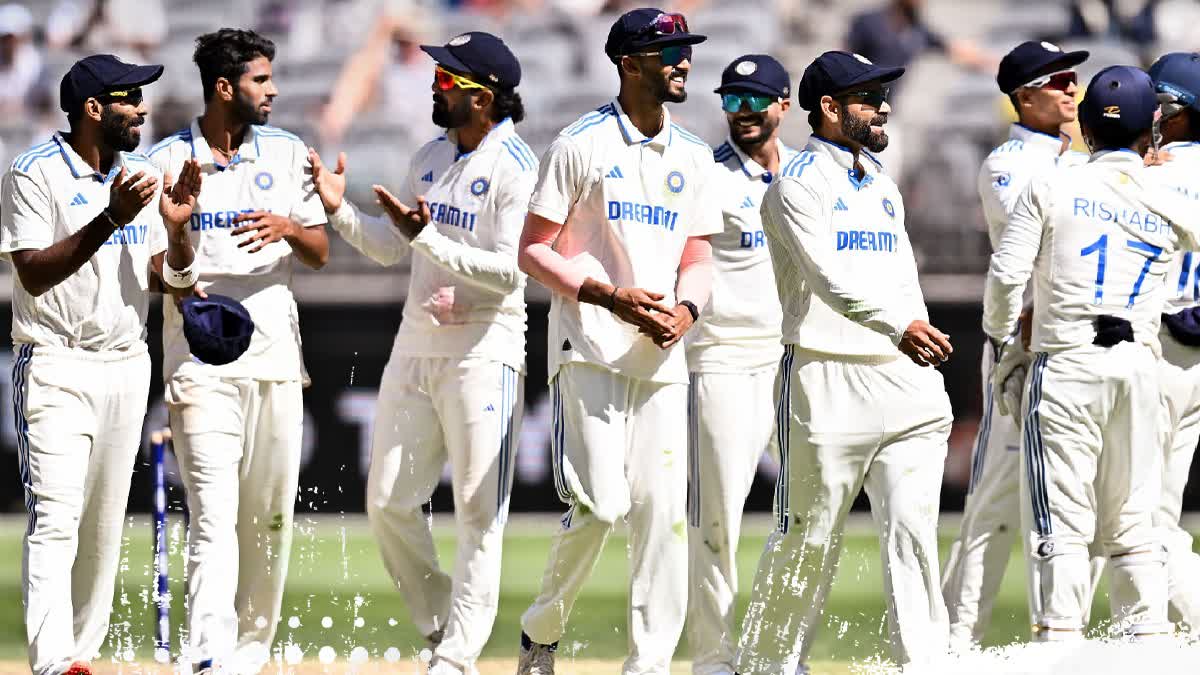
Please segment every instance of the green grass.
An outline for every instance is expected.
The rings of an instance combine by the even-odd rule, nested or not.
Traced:
[[[384,570],[374,541],[361,517],[300,517],[298,523],[278,639],[298,643],[311,658],[321,646],[331,646],[344,657],[353,646],[363,646],[375,658],[392,646],[409,656],[424,646]],[[868,529],[847,535],[841,564],[826,612],[827,624],[814,646],[812,658],[817,661],[844,661],[885,654],[882,587],[877,542]],[[628,583],[624,535],[620,530],[611,537],[591,579],[577,602],[561,651],[582,659],[619,658],[626,653],[625,603]],[[501,603],[493,635],[484,657],[513,657],[517,651],[520,616],[538,591],[554,521],[522,519],[510,525],[505,540]],[[150,526],[142,518],[127,527],[122,569],[118,582],[110,640],[114,635],[144,656],[151,652],[153,629],[149,590],[152,582]],[[10,609],[0,613],[0,659],[24,660],[20,580],[22,519],[0,519],[0,605]],[[987,641],[989,645],[1009,643],[1027,637],[1027,619],[1020,557],[1013,555],[995,611]],[[739,617],[744,608],[769,521],[758,519],[748,522],[739,552],[740,580]],[[173,627],[177,630],[183,618],[182,560],[172,556]],[[448,514],[437,517],[437,542],[444,568],[452,563],[454,541]],[[942,561],[954,532],[943,531]],[[1094,618],[1106,615],[1104,598],[1098,598]],[[689,653],[685,638],[676,656],[685,660]],[[289,629],[288,619],[297,616],[301,626]],[[324,616],[333,620],[330,629],[321,627]]]

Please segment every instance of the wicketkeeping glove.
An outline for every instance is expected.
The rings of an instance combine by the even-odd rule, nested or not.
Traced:
[[[997,409],[1003,415],[1019,420],[1023,392],[1027,372],[1032,360],[1032,354],[1024,349],[1018,338],[1011,338],[1002,345],[1000,357],[993,371],[992,380],[993,395]]]

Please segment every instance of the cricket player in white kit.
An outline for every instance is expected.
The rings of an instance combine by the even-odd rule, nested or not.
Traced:
[[[253,673],[266,663],[278,620],[291,543],[293,510],[297,492],[303,421],[302,388],[308,381],[302,360],[297,307],[289,286],[294,256],[311,268],[323,267],[328,254],[324,209],[310,182],[308,148],[296,135],[265,125],[277,90],[270,76],[274,44],[251,31],[225,29],[198,37],[195,55],[205,96],[205,112],[185,129],[163,140],[151,150],[150,159],[168,173],[192,159],[200,163],[205,180],[188,234],[196,251],[197,290],[229,296],[243,304],[256,325],[249,349],[233,363],[212,366],[192,357],[182,330],[181,313],[172,303],[165,304],[163,336],[165,397],[191,516],[187,578],[189,643],[183,656],[198,666]]]
[[[520,267],[553,291],[549,323],[549,366],[554,410],[553,467],[560,498],[570,506],[553,542],[540,593],[522,618],[522,645],[518,674],[547,675],[554,672],[554,655],[576,598],[617,520],[628,519],[630,563],[629,654],[621,672],[665,675],[683,628],[687,598],[686,484],[687,364],[680,341],[707,302],[711,280],[711,249],[706,237],[723,231],[711,148],[672,121],[664,102],[683,102],[692,46],[706,38],[689,32],[684,16],[644,7],[623,14],[611,27],[604,50],[620,72],[619,96],[563,130],[544,156],[521,241]]]
[[[196,164],[178,167],[179,182],[174,185],[141,155],[134,153],[147,112],[140,89],[161,77],[163,66],[134,66],[109,55],[94,55],[77,62],[61,80],[60,106],[67,114],[70,129],[16,157],[3,178],[0,201],[0,252],[16,269],[13,287],[13,409],[17,426],[19,469],[29,520],[22,551],[22,594],[30,668],[37,675],[88,675],[107,634],[131,474],[139,446],[150,375],[150,360],[144,339],[149,291],[164,268],[182,270],[191,264],[194,253],[184,233],[200,184]]]
[[[1019,470],[1020,426],[1013,417],[996,413],[998,392],[992,389],[991,376],[1000,343],[989,342],[984,348],[981,363],[984,409],[971,458],[970,475],[960,534],[950,549],[942,583],[949,618],[951,646],[961,649],[982,642],[1020,524]],[[1033,176],[1086,161],[1086,155],[1070,150],[1071,139],[1061,128],[1076,119],[1077,76],[1073,69],[1089,57],[1086,51],[1065,52],[1049,42],[1027,41],[1010,51],[1001,61],[997,77],[999,88],[1013,103],[1019,120],[1011,126],[1008,140],[990,153],[979,172],[978,188],[993,250],[998,246],[1017,199]],[[1023,349],[1019,340],[1011,344]]]
[[[886,148],[887,87],[904,69],[876,67],[862,56],[828,51],[808,66],[796,93],[815,133],[804,151],[789,161],[766,193],[761,210],[783,312],[783,353],[776,392],[781,471],[776,494],[777,528],[769,538],[758,567],[739,646],[736,671],[748,675],[785,675],[793,661],[804,663],[822,618],[824,603],[837,566],[844,517],[861,488],[867,492],[879,531],[890,646],[897,663],[920,662],[946,652],[947,618],[938,583],[936,523],[943,466],[952,414],[940,372],[928,366],[941,364],[952,352],[948,337],[930,325],[906,231],[901,195],[873,154]]]
[[[1093,154],[1087,165],[1065,168],[1034,178],[1020,196],[989,268],[984,309],[984,332],[996,341],[1011,341],[1028,279],[1034,277],[1031,351],[1036,354],[1028,375],[1023,414],[1022,515],[1025,547],[1036,569],[1029,591],[1034,638],[1043,641],[1082,639],[1091,589],[1088,546],[1095,542],[1109,559],[1110,603],[1115,631],[1139,637],[1168,632],[1163,548],[1152,518],[1160,498],[1163,427],[1160,411],[1159,326],[1164,297],[1164,279],[1180,233],[1191,247],[1197,235],[1164,218],[1162,211],[1186,200],[1173,193],[1149,199],[1142,161],[1156,105],[1154,88],[1147,74],[1136,68],[1117,66],[1104,69],[1092,80],[1080,108],[1081,128]],[[1014,359],[1002,352],[995,374],[994,389],[1008,386]]]
[[[388,215],[378,219],[359,212],[342,196],[345,184],[343,158],[334,172],[324,168],[314,154],[314,178],[334,228],[350,243],[380,264],[393,265],[412,250],[412,269],[403,319],[382,379],[374,426],[366,500],[368,516],[387,567],[417,626],[434,649],[429,674],[476,673],[475,663],[491,632],[499,601],[502,544],[524,397],[525,276],[517,267],[517,248],[537,173],[537,158],[514,129],[525,115],[519,93],[520,63],[500,38],[484,32],[467,32],[441,46],[421,46],[435,61],[433,122],[449,131],[418,150],[397,196],[377,186],[377,194]],[[451,469],[458,539],[454,573],[449,576],[438,564],[429,517],[421,510],[431,497],[448,459]]]
[[[1169,418],[1161,497],[1155,516],[1167,553],[1168,597],[1168,618],[1173,622],[1182,622],[1192,632],[1200,631],[1200,556],[1193,551],[1193,538],[1180,524],[1183,497],[1195,450],[1200,439],[1200,252],[1185,252],[1176,256],[1166,274],[1167,297],[1160,337],[1162,348],[1161,374],[1164,400]],[[1195,201],[1200,197],[1200,53],[1170,53],[1161,58],[1148,70],[1159,96],[1162,114],[1157,124],[1162,143],[1160,150],[1171,155],[1162,165],[1148,169],[1152,182],[1164,184]]]
[[[736,557],[744,505],[764,451],[775,454],[774,381],[782,351],[780,329],[782,315],[759,210],[763,195],[780,170],[797,153],[779,140],[779,127],[790,106],[791,81],[784,67],[769,55],[751,54],[737,58],[724,69],[718,89],[729,130],[729,139],[714,151],[724,230],[710,238],[713,254],[713,277],[710,301],[685,339],[690,376],[689,403],[689,567],[688,632],[694,674],[731,673],[736,642],[734,603],[738,587]]]

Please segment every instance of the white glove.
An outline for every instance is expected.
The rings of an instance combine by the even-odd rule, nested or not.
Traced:
[[[1032,355],[1024,349],[1019,340],[1014,339],[1005,342],[1002,348],[999,360],[993,370],[992,379],[993,396],[997,409],[1001,414],[1019,421],[1024,385],[1029,366],[1032,360]]]

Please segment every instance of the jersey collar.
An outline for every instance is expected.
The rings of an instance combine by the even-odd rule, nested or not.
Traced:
[[[190,140],[192,157],[203,166],[213,165],[220,171],[243,161],[254,161],[260,156],[258,125],[248,125],[241,146],[228,165],[224,165],[217,163],[210,147],[199,126],[199,118],[192,120]]]
[[[1173,153],[1177,153],[1181,151],[1189,152],[1193,152],[1200,149],[1200,142],[1194,141],[1178,141],[1163,145],[1160,149]]]
[[[1135,166],[1139,168],[1144,167],[1144,160],[1139,154],[1129,149],[1118,149],[1101,151],[1091,154],[1090,163],[1101,163],[1116,166]]]
[[[510,117],[505,119],[494,126],[485,136],[475,150],[459,154],[458,150],[457,129],[451,129],[446,131],[446,138],[455,148],[455,161],[468,157],[475,153],[489,148],[493,145],[499,144],[515,134],[515,126]]]
[[[815,154],[823,155],[831,159],[845,170],[850,183],[857,191],[873,182],[875,176],[882,173],[882,165],[878,159],[866,150],[860,152],[860,164],[864,170],[863,178],[858,177],[854,167],[854,156],[851,149],[814,134],[813,133],[805,149]]]
[[[52,139],[57,145],[60,155],[75,178],[79,179],[89,177],[95,180],[106,183],[119,173],[121,167],[126,165],[124,152],[118,152],[108,174],[103,174],[93,170],[73,148],[60,132],[55,132]]]
[[[764,175],[769,171],[760,165],[740,148],[731,137],[727,137],[725,144],[731,148],[743,174],[748,178],[762,180]],[[780,139],[776,137],[776,144],[779,154],[781,167],[797,152],[786,146]]]
[[[647,137],[640,132],[627,115],[616,98],[613,98],[612,103],[617,113],[617,122],[625,140],[628,145],[643,144],[649,145],[660,150],[665,150],[671,143],[673,135],[673,129],[670,114],[665,105],[663,107],[663,121],[662,128],[655,137]]]
[[[1025,146],[1048,152],[1056,156],[1062,154],[1063,140],[1067,140],[1067,148],[1070,149],[1071,137],[1065,133],[1055,136],[1036,131],[1018,122],[1011,125],[1009,139],[1021,141]]]

